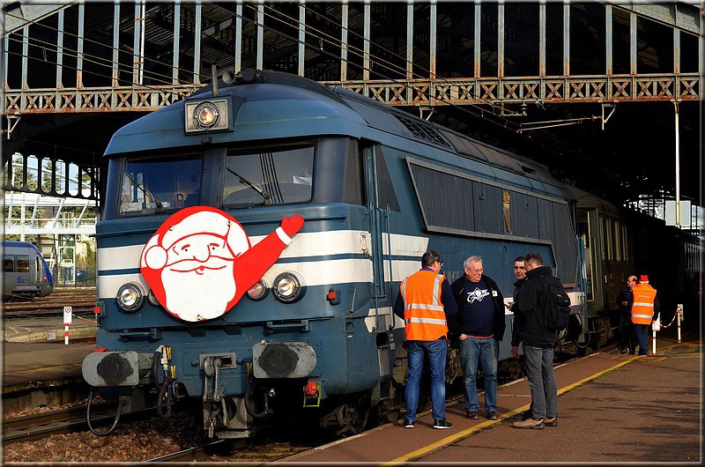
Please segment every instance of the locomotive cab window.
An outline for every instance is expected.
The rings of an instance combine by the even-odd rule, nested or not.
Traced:
[[[4,272],[15,272],[14,257],[10,255],[5,255],[4,258]]]
[[[151,215],[175,212],[176,210],[186,207],[198,205],[200,196],[202,158],[196,155],[184,155],[165,157],[126,159],[123,172],[119,211],[121,215],[130,216]]]
[[[15,258],[17,258],[17,272],[29,272],[29,256],[19,255]]]
[[[225,163],[223,190],[223,204],[226,207],[260,205],[274,205],[309,202],[312,196],[314,152],[314,146],[270,150],[233,150],[228,153]]]

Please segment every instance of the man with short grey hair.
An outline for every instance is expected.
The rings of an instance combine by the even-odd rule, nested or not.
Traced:
[[[479,363],[481,363],[484,376],[486,414],[488,419],[497,421],[497,372],[499,352],[499,345],[506,328],[504,306],[504,300],[495,281],[484,274],[483,262],[481,256],[470,256],[464,263],[465,275],[454,282],[451,287],[454,296],[458,304],[458,324],[460,331],[459,339],[465,386],[465,407],[467,419],[478,419],[479,403],[477,394],[476,375]]]

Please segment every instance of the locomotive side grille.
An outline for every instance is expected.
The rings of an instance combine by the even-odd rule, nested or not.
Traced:
[[[419,138],[433,143],[439,145],[450,148],[449,143],[430,125],[421,123],[411,118],[406,118],[406,117],[397,115],[396,117],[413,133],[413,135]]]

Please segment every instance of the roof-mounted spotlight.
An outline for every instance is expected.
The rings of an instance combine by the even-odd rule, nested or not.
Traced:
[[[196,99],[185,102],[185,134],[196,134],[211,133],[225,131],[230,131],[233,129],[231,116],[232,102],[231,96],[221,96],[216,98]]]

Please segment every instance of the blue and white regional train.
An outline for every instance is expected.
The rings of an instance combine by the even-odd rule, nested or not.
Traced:
[[[44,297],[50,295],[53,290],[53,277],[45,260],[40,251],[31,243],[20,241],[2,241],[3,257],[3,300],[22,299],[32,299],[36,297]]]
[[[171,400],[187,397],[203,401],[203,427],[212,437],[248,437],[277,417],[305,411],[339,433],[359,431],[370,412],[382,416],[400,408],[405,375],[404,325],[391,311],[402,280],[420,268],[420,256],[430,248],[441,253],[445,273],[452,282],[463,274],[463,262],[469,255],[482,255],[485,272],[497,282],[506,298],[513,296],[513,258],[537,250],[562,280],[573,301],[573,320],[566,338],[583,342],[586,334],[585,280],[576,228],[575,197],[537,163],[507,153],[352,92],[283,73],[247,70],[220,83],[220,90],[210,88],[125,126],[114,135],[105,154],[109,161],[103,220],[97,224],[99,325],[97,344],[106,349],[85,358],[83,375],[91,385],[123,396],[135,408],[157,391],[160,413]],[[237,219],[255,244],[278,227],[283,217],[298,214],[306,220],[302,229],[263,278],[231,309],[219,318],[190,324],[163,310],[140,273],[140,256],[146,243],[168,216],[184,207],[201,205],[219,208]],[[499,358],[509,360],[512,315],[509,311]]]

